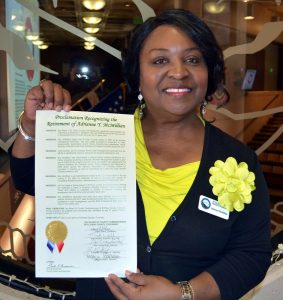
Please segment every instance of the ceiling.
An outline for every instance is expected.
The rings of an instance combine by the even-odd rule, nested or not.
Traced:
[[[39,7],[48,13],[78,28],[82,29],[86,24],[82,21],[82,17],[94,15],[102,17],[102,21],[97,26],[101,29],[95,35],[98,39],[119,49],[122,45],[124,39],[128,34],[137,24],[141,22],[141,15],[135,4],[130,0],[106,0],[106,5],[102,10],[95,12],[86,9],[82,4],[82,0],[57,0],[58,6],[55,8],[52,0],[39,0]],[[229,14],[229,18],[233,19],[230,12],[235,11],[243,10],[246,5],[243,0],[174,0],[144,0],[144,2],[152,8],[156,13],[169,8],[184,8],[189,9],[203,17],[203,7],[206,2],[214,2],[220,5],[225,4],[227,7],[230,6]],[[40,37],[50,45],[61,46],[76,46],[83,45],[83,40],[75,35],[56,26],[43,19],[40,19]],[[258,24],[266,22],[266,20],[261,21],[261,16],[266,15],[262,12],[268,12],[269,15],[277,17],[277,20],[283,20],[283,1],[277,0],[250,0],[249,2],[256,6],[259,13],[256,17],[256,21],[249,23],[248,30],[255,35],[259,28]],[[221,19],[220,14],[213,16],[215,20]],[[232,10],[231,5],[234,5]],[[226,25],[231,27],[231,24]]]
[[[81,0],[58,0],[58,5],[55,9],[51,0],[39,0],[39,4],[40,8],[58,18],[72,25],[81,29],[82,29],[88,25],[82,21],[82,17],[87,16],[97,16],[102,18],[102,21],[97,26],[100,30],[94,36],[106,43],[113,45],[124,39],[127,35],[137,24],[141,22],[141,15],[138,9],[131,0],[106,0],[106,5],[101,11],[90,11],[83,6]],[[50,44],[55,45],[83,45],[83,40],[68,32],[57,27],[42,19],[40,21],[41,37]],[[157,12],[165,0],[150,0],[145,2]]]

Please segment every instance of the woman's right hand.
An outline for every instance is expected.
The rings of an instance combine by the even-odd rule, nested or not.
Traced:
[[[71,107],[71,97],[68,91],[60,85],[53,82],[49,80],[43,80],[39,85],[34,87],[29,90],[26,96],[24,105],[24,109],[25,119],[28,121],[35,121],[36,110],[52,110],[61,111],[62,109],[66,111],[70,111]]]
[[[30,89],[27,94],[25,99],[24,108],[24,113],[21,122],[25,132],[34,137],[35,127],[35,119],[37,110],[52,110],[61,111],[62,109],[66,111],[71,111],[71,98],[70,93],[59,84],[53,82],[49,80],[42,80],[40,84]]]
[[[43,80],[39,85],[34,87],[29,90],[26,96],[24,106],[24,112],[20,120],[22,129],[25,133],[27,135],[31,137],[35,137],[35,126],[36,110],[52,110],[61,111],[62,109],[66,111],[71,111],[71,97],[68,91],[64,89],[61,85],[54,83],[49,80]],[[34,142],[26,140],[22,134],[18,134],[13,146],[12,151],[13,156],[20,158],[25,158],[34,155]]]

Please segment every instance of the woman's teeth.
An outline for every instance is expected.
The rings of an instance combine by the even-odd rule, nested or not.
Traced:
[[[164,90],[165,92],[170,93],[188,93],[192,91],[192,89],[190,88],[168,88]]]

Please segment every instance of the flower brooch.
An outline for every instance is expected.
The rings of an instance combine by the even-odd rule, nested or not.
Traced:
[[[248,171],[248,165],[244,162],[237,163],[236,159],[232,157],[228,157],[225,162],[219,160],[215,161],[214,166],[209,169],[209,173],[211,174],[209,181],[213,188],[213,194],[218,196],[218,201],[221,206],[225,208],[230,212],[234,210],[234,209],[239,212],[244,209],[244,204],[248,204],[252,202],[252,197],[251,193],[255,188],[255,173]]]

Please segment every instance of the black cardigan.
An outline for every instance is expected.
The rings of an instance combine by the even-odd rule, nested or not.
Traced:
[[[270,264],[271,253],[269,199],[267,187],[256,156],[252,150],[212,125],[206,122],[205,131],[205,142],[199,169],[193,184],[185,199],[169,219],[164,229],[151,247],[146,227],[145,215],[141,193],[137,187],[138,267],[146,274],[165,276],[174,282],[190,279],[204,271],[209,272],[216,281],[220,289],[222,299],[237,299],[247,292],[263,279]],[[256,190],[252,192],[253,199],[251,204],[246,205],[242,212],[231,212],[228,221],[198,210],[198,202],[201,194],[216,200],[209,182],[209,169],[217,159],[224,161],[230,156],[234,157],[238,162],[247,162],[250,171],[255,173]],[[18,159],[11,157],[11,170],[17,189],[30,194],[34,194],[34,158]],[[103,279],[79,279],[77,286],[77,299],[108,300],[114,299],[110,293]]]

